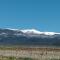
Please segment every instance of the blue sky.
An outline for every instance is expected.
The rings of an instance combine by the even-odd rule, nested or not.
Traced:
[[[0,28],[12,28],[27,29],[37,29],[41,31],[49,31],[60,32],[60,0],[0,0]]]

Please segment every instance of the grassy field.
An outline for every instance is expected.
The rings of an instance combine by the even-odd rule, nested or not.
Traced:
[[[47,47],[43,48],[36,48],[38,47],[34,48],[35,47],[29,48],[24,47],[26,48],[19,47],[21,48],[11,47],[3,47],[5,48],[1,47],[0,48],[0,60],[60,60],[60,48],[45,48]]]

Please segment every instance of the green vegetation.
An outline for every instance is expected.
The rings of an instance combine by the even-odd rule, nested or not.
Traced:
[[[34,60],[36,59],[28,58],[18,58],[18,60]]]
[[[27,58],[21,57],[15,58],[17,57],[10,57],[4,56],[0,56],[0,60],[37,60],[39,59]],[[43,60],[60,60],[60,59],[56,58],[51,58],[53,59],[42,59]],[[40,59],[39,60],[42,60]]]
[[[35,59],[30,58],[26,58],[18,57],[20,58],[12,57],[0,56],[0,60],[37,60]]]

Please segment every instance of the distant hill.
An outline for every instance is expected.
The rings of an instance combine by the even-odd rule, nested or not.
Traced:
[[[42,45],[53,46],[60,46],[60,33],[50,32],[41,32],[34,29],[21,30],[17,29],[1,29],[0,27],[0,45],[40,45],[44,46]]]

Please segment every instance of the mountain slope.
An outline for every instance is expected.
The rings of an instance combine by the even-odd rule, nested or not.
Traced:
[[[45,45],[49,46],[47,45],[52,46],[60,46],[60,33],[50,32],[41,32],[34,29],[21,30],[17,29],[0,29],[0,45]]]

